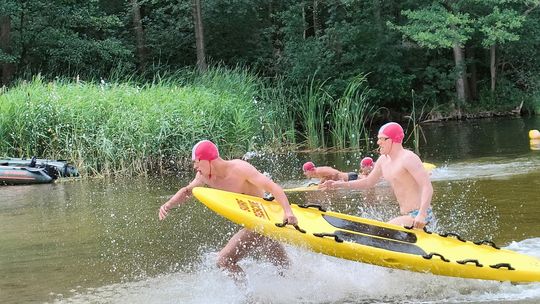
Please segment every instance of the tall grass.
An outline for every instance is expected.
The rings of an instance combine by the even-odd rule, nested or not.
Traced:
[[[275,80],[267,84],[244,68],[231,69],[213,67],[202,73],[195,70],[156,75],[149,84],[136,77],[121,78],[118,74],[101,81],[83,81],[71,79],[48,81],[38,75],[29,82],[21,82],[15,87],[0,92],[0,157],[37,157],[70,160],[84,174],[118,174],[131,175],[165,171],[179,162],[189,160],[192,145],[200,139],[210,139],[217,143],[223,156],[227,157],[243,155],[246,151],[266,149],[270,150],[296,148],[299,141],[310,149],[325,148],[329,140],[336,148],[359,147],[365,139],[365,146],[369,149],[366,125],[367,119],[372,116],[372,108],[368,102],[365,77],[359,77],[351,81],[342,97],[334,100],[325,89],[325,83],[317,83],[314,76],[304,87],[287,89],[283,80]]]
[[[305,88],[301,87],[296,95],[295,103],[295,111],[300,119],[301,130],[304,131],[300,134],[305,140],[307,147],[313,149],[325,147],[325,125],[327,117],[327,111],[326,106],[331,99],[328,93],[324,89],[324,82],[318,85],[315,80],[315,76],[313,76],[308,84]]]
[[[260,141],[262,146],[281,147],[285,148],[288,146],[296,146],[295,115],[294,105],[291,101],[291,95],[286,88],[282,79],[276,79],[271,84],[267,84],[261,92],[260,96],[254,98],[254,102],[260,110],[259,122],[261,130],[261,136]],[[289,144],[284,146],[284,143]]]
[[[422,128],[420,124],[420,120],[423,115],[424,117],[424,113],[425,103],[418,116],[417,112],[414,91],[414,90],[411,91],[412,101],[412,110],[410,115],[405,117],[408,119],[408,126],[412,124],[412,132],[409,136],[407,140],[412,136],[413,140],[413,144],[415,153],[420,156],[420,143],[421,135],[424,140],[424,142],[428,142],[425,136]]]
[[[172,160],[189,158],[191,146],[197,141],[204,138],[211,139],[217,143],[223,155],[238,155],[253,145],[259,133],[257,119],[259,113],[252,97],[257,95],[258,85],[256,78],[246,73],[216,69],[202,75],[192,75],[192,79],[161,79],[151,84],[139,86],[134,83],[107,83],[103,84],[66,81],[47,82],[38,76],[28,83],[21,83],[0,96],[0,156],[27,157],[34,155],[41,157],[71,160],[85,174],[143,174],[151,170],[163,170]],[[192,85],[180,85],[190,81]]]
[[[374,107],[369,102],[367,96],[369,92],[365,75],[360,75],[350,81],[342,97],[332,102],[330,131],[333,144],[334,147],[342,149],[347,147],[358,148],[363,145],[369,150],[369,131],[367,128],[367,122],[373,114]]]

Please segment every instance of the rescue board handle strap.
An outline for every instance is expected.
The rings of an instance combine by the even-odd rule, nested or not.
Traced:
[[[338,236],[336,234],[330,233],[313,233],[314,236],[319,237],[333,237],[336,242],[341,243],[343,242],[343,239],[342,239]]]
[[[516,269],[512,267],[510,263],[498,263],[500,264],[490,265],[491,268],[499,269],[504,267],[508,269],[509,270],[514,270]]]
[[[456,261],[458,263],[463,265],[469,263],[473,263],[478,267],[483,267],[483,266],[478,260],[474,259],[468,259],[464,260]]]
[[[500,247],[496,246],[496,244],[494,242],[486,240],[482,240],[482,241],[473,242],[475,243],[473,244],[480,245],[486,244],[491,246],[496,249],[500,249]]]
[[[430,252],[432,253],[430,253],[426,255],[422,255],[423,258],[426,259],[430,259],[434,256],[438,256],[439,257],[445,262],[449,262],[451,261],[447,259],[442,255],[438,253]]]
[[[298,204],[298,207],[303,208],[311,208],[309,207],[315,208],[322,212],[326,212],[327,210],[323,207],[321,205],[315,204]]]
[[[287,220],[283,220],[285,221],[282,223],[275,223],[276,226],[282,228],[286,226],[287,225],[291,225],[298,231],[302,233],[306,233],[306,231],[304,229],[300,228],[298,224],[289,224]]]
[[[458,234],[449,232],[450,233],[446,233],[438,234],[442,237],[446,237],[445,238],[449,236],[453,236],[454,237],[458,240],[462,242],[466,242],[467,241],[462,238],[462,236],[461,238]]]
[[[427,225],[422,228],[422,229],[424,232],[428,234],[432,234],[434,232],[432,232],[427,229]],[[402,227],[409,230],[412,230],[414,228],[414,224],[413,224],[409,226],[406,225]]]

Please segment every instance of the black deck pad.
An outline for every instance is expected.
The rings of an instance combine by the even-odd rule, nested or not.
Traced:
[[[331,225],[337,228],[361,233],[385,238],[405,242],[412,243],[416,243],[417,239],[416,235],[412,232],[408,232],[362,223],[339,218],[329,215],[323,214],[323,218]]]
[[[352,233],[344,231],[335,231],[334,234],[343,240],[347,242],[353,242],[367,246],[398,252],[411,254],[418,255],[425,255],[426,253],[419,247],[413,244],[400,242],[394,240],[386,239],[382,239],[369,236]]]

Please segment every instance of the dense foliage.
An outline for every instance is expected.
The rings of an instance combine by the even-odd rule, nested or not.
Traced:
[[[58,80],[53,86],[64,100],[84,100],[79,109],[94,106],[112,106],[111,113],[128,106],[133,107],[133,113],[153,113],[159,105],[166,108],[149,116],[166,118],[182,109],[167,109],[165,105],[171,97],[166,85],[197,87],[196,78],[176,77],[179,71],[200,71],[203,75],[207,63],[211,68],[207,79],[214,79],[215,73],[224,73],[219,77],[254,77],[249,81],[236,81],[237,87],[203,89],[214,94],[214,108],[205,103],[206,111],[229,106],[230,94],[241,96],[247,106],[259,102],[253,121],[265,116],[266,132],[248,132],[237,143],[250,146],[249,136],[260,136],[264,142],[285,143],[301,142],[312,148],[330,145],[341,148],[361,146],[372,118],[384,115],[398,120],[410,114],[416,103],[417,119],[455,117],[477,112],[540,112],[540,0],[463,0],[379,1],[340,0],[334,1],[308,0],[132,0],[128,1],[78,0],[5,0],[0,3],[0,51],[1,83],[12,89],[10,98],[18,94],[40,96],[47,81]],[[52,128],[66,127],[53,124],[83,115],[65,105],[58,106],[47,125]],[[47,107],[40,99],[19,97],[19,106]],[[107,93],[114,101],[97,98],[101,82],[117,88]],[[159,151],[167,151],[179,143],[186,144],[192,141],[173,140],[170,146],[159,143]],[[234,107],[223,111],[247,111],[227,115],[248,115],[252,108]],[[141,126],[125,126],[128,136],[145,136],[132,134],[141,131]],[[193,91],[191,108],[203,99],[198,91]],[[145,94],[150,90],[151,99],[132,92],[139,86]],[[3,104],[2,108],[17,111],[16,106]],[[223,140],[232,132],[223,127]],[[250,121],[246,130],[262,123]],[[35,75],[44,81],[36,88]],[[41,135],[54,137],[56,133],[47,131]],[[90,99],[83,95],[93,86]],[[158,82],[161,92],[150,89]],[[201,20],[198,24],[195,12],[200,12]]]

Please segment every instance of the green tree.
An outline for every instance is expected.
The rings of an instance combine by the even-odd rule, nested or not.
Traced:
[[[521,16],[517,15],[517,12],[510,10],[501,11],[498,6],[495,6],[490,14],[478,18],[480,30],[484,36],[482,43],[482,46],[490,50],[490,72],[491,76],[490,85],[491,94],[493,95],[495,91],[496,77],[496,52],[497,44],[503,44],[508,41],[517,41],[520,37],[509,31],[521,26],[523,19]]]
[[[13,54],[12,33],[12,15],[18,5],[12,1],[4,1],[0,6],[0,85],[6,85],[10,83],[15,73],[15,64],[16,58]]]
[[[428,5],[415,10],[405,10],[401,13],[408,19],[404,25],[396,25],[391,22],[387,22],[390,27],[399,31],[407,38],[416,43],[422,47],[430,49],[452,49],[454,58],[456,77],[456,87],[457,97],[460,102],[465,102],[468,98],[466,83],[466,70],[464,48],[465,43],[469,40],[474,30],[472,25],[473,21],[468,13],[459,12],[460,2],[446,1],[444,4],[437,1]]]
[[[12,22],[12,55],[18,71],[22,73],[36,74],[44,72],[55,75],[98,75],[120,64],[129,64],[132,54],[115,35],[115,31],[121,24],[118,16],[103,14],[97,0],[85,1],[79,0],[75,1],[61,0],[45,1],[29,0],[14,3],[10,8],[9,14]]]

